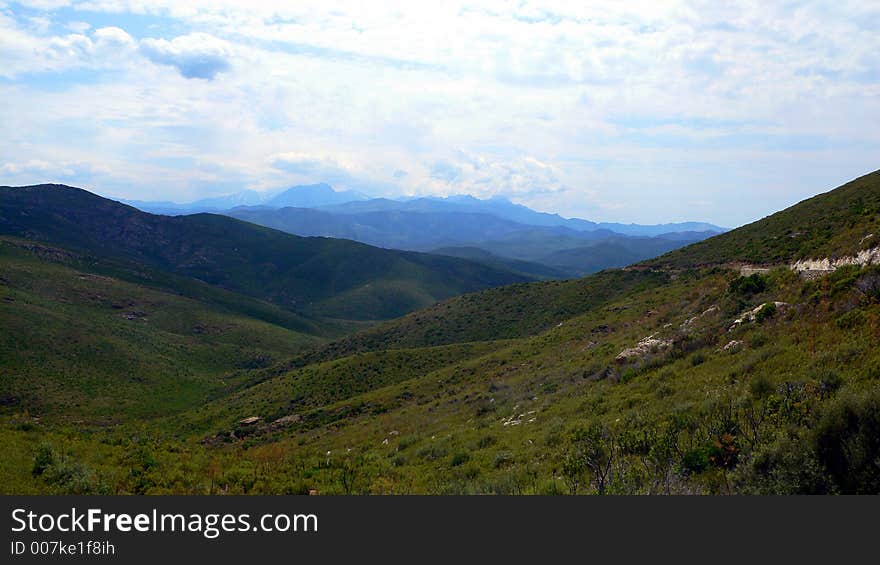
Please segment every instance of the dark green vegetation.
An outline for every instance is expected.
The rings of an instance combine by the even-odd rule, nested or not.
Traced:
[[[350,241],[298,237],[217,215],[205,214],[172,217],[152,215],[78,189],[54,184],[18,188],[0,187],[0,233],[54,244],[103,257],[114,257],[142,263],[156,269],[191,277],[223,288],[271,302],[289,310],[310,316],[363,320],[389,319],[460,293],[527,280],[511,272],[455,258],[380,249]]]
[[[478,247],[447,247],[430,250],[431,254],[454,256],[509,270],[537,280],[547,280],[572,278],[569,272],[537,263],[502,257],[494,254]]]
[[[555,268],[583,276],[609,268],[623,267],[703,239],[702,235],[691,234],[682,239],[648,238],[626,238],[614,237],[599,241],[591,245],[558,250],[542,257],[539,262]]]
[[[251,369],[267,366],[324,341],[304,332],[312,328],[269,304],[258,303],[206,287],[227,300],[221,302],[209,292],[182,292],[133,282],[98,271],[71,252],[22,240],[0,237],[0,357],[3,361],[0,377],[0,405],[25,406],[51,419],[72,418],[101,422],[162,415],[200,403],[238,382],[224,375],[237,368]]]
[[[251,322],[205,298],[179,297],[116,277],[95,287],[112,302],[132,294],[146,320],[123,319],[124,310],[88,295],[87,265],[10,240],[3,263],[2,336],[4,348],[1,483],[5,492],[356,493],[879,493],[880,477],[880,266],[849,266],[809,281],[784,266],[795,258],[826,253],[854,254],[877,224],[878,211],[867,214],[852,202],[875,202],[880,192],[877,173],[818,199],[830,238],[809,237],[816,247],[789,250],[790,238],[763,238],[760,226],[803,225],[799,206],[738,230],[631,269],[604,272],[579,280],[518,284],[463,295],[358,333],[312,345],[302,333],[267,321]],[[12,328],[8,313],[21,317],[32,304],[56,312],[75,312],[91,345],[62,340],[62,325],[45,329]],[[129,373],[153,380],[166,399],[125,402],[142,383],[127,383]],[[731,255],[729,239],[761,242],[767,261]],[[131,362],[121,369],[99,353],[112,339],[126,344]],[[739,260],[781,266],[744,278],[729,264]],[[191,321],[182,324],[163,318],[161,307],[190,310]],[[152,341],[128,339],[116,321],[131,322]],[[108,386],[119,386],[120,404],[80,400],[84,395],[112,399]],[[162,350],[166,356],[155,371],[138,355]],[[193,323],[216,329],[213,334],[191,333]],[[185,355],[174,355],[175,340],[186,338]],[[171,402],[180,381],[192,391]],[[246,342],[236,328],[252,322]],[[28,359],[34,370],[21,368],[18,358]],[[99,374],[95,384],[78,375]],[[172,371],[189,370],[186,381]],[[34,335],[17,342],[18,331]]]

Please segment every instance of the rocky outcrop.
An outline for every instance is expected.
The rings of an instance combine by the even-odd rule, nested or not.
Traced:
[[[760,312],[766,307],[772,305],[776,308],[777,311],[781,311],[785,309],[789,306],[788,303],[776,301],[777,302],[767,302],[760,305],[755,308],[742,313],[739,318],[735,319],[728,331],[731,331],[743,324],[752,322],[756,320]]]
[[[243,419],[239,421],[239,425],[244,426],[251,426],[255,425],[263,420],[263,418],[258,416],[252,416]]]
[[[846,256],[834,259],[829,258],[811,259],[805,259],[797,261],[789,266],[790,268],[805,277],[821,276],[834,271],[841,267],[849,265],[854,265],[863,266],[871,264],[880,264],[880,246],[876,246],[869,249],[863,250],[853,256]]]
[[[769,267],[763,267],[751,265],[742,265],[739,269],[740,276],[746,277],[757,274],[766,274],[770,272],[771,268]]]
[[[655,333],[638,342],[636,346],[625,349],[616,356],[615,361],[619,363],[624,363],[628,361],[641,358],[653,353],[669,349],[673,344],[672,339],[658,339]]]
[[[282,417],[275,420],[269,424],[269,429],[274,430],[285,428],[294,424],[298,423],[302,420],[302,416],[299,414],[291,414]]]

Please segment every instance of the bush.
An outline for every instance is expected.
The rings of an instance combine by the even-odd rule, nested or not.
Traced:
[[[477,448],[482,449],[494,445],[497,441],[495,437],[491,435],[481,436],[477,443]]]
[[[698,474],[708,469],[711,465],[711,460],[712,450],[707,447],[701,447],[685,452],[681,459],[680,468],[681,473],[686,476],[693,474]]]
[[[38,448],[34,458],[34,463],[32,469],[32,474],[35,476],[41,476],[51,467],[55,465],[56,457],[54,450],[50,444],[46,443],[42,443]]]
[[[430,445],[422,448],[417,453],[418,457],[424,460],[434,460],[444,458],[447,454],[447,450],[440,446],[434,445]]]
[[[460,452],[455,454],[452,458],[450,463],[452,467],[456,467],[461,465],[467,462],[471,459],[470,454],[466,452]]]
[[[834,492],[833,485],[824,472],[814,450],[805,439],[800,437],[792,438],[784,437],[773,444],[758,451],[748,463],[737,468],[734,479],[738,491],[744,494],[773,495],[816,494],[830,494]]]
[[[750,392],[753,398],[758,399],[766,398],[773,394],[775,390],[775,388],[770,378],[764,374],[759,374],[754,377],[749,384]]]
[[[508,451],[502,451],[497,453],[494,459],[493,463],[493,467],[497,469],[508,466],[513,463],[514,459],[513,454]]]
[[[704,363],[707,359],[704,353],[700,352],[693,354],[691,360],[691,364],[695,367],[700,365]]]
[[[861,310],[851,310],[843,314],[837,318],[836,325],[841,329],[848,330],[862,325],[866,320],[866,314]]]
[[[830,369],[822,369],[817,370],[816,379],[818,381],[820,392],[823,396],[830,396],[839,390],[843,386],[844,381],[837,372]]]
[[[880,301],[880,270],[876,267],[871,267],[866,273],[855,282],[855,286],[856,290],[866,302],[875,302]]]
[[[755,316],[756,322],[761,323],[773,317],[777,312],[777,306],[773,303],[767,303],[759,310]]]
[[[767,336],[763,333],[758,332],[750,337],[749,342],[749,346],[754,349],[757,349],[766,345],[767,341]]]
[[[744,295],[744,296],[757,294],[766,290],[768,286],[768,278],[760,274],[754,274],[747,277],[740,276],[729,284],[728,290],[731,294]]]
[[[845,398],[829,406],[824,412],[815,431],[815,446],[818,459],[841,493],[846,494],[880,494],[880,392],[874,392],[865,398]]]

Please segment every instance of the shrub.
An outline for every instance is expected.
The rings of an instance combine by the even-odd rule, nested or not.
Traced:
[[[685,453],[682,457],[680,467],[682,474],[686,475],[697,474],[703,472],[711,466],[711,462],[710,458],[713,451],[707,447],[699,447]]]
[[[767,303],[759,310],[755,316],[756,322],[761,323],[773,317],[777,312],[777,306],[773,303]]]
[[[514,459],[513,454],[508,451],[502,451],[497,453],[494,459],[493,463],[493,467],[497,469],[508,466],[513,463]]]
[[[50,444],[46,443],[42,443],[38,448],[34,458],[34,463],[32,469],[32,474],[35,476],[41,476],[51,467],[56,464],[56,456],[54,450]]]
[[[691,360],[691,364],[695,367],[700,365],[704,363],[707,359],[704,353],[699,352],[692,355]]]
[[[734,280],[730,283],[728,289],[731,294],[746,295],[750,295],[757,294],[766,290],[768,285],[768,277],[757,273],[746,277],[741,276]]]
[[[753,335],[749,340],[749,346],[753,349],[757,349],[766,345],[767,341],[767,337],[764,333],[760,333],[760,332]]]
[[[818,494],[831,494],[834,490],[833,485],[825,474],[813,448],[805,438],[798,437],[794,438],[785,437],[755,453],[751,460],[737,468],[734,478],[738,491],[744,494],[773,495]]]
[[[855,282],[855,286],[856,290],[863,298],[866,302],[875,301],[880,301],[880,271],[877,267],[873,267]]]
[[[841,376],[836,372],[830,369],[821,369],[817,371],[816,380],[818,381],[820,392],[823,396],[829,396],[835,393],[843,386],[844,382]]]
[[[841,329],[847,330],[852,329],[863,324],[866,320],[866,314],[861,310],[851,310],[843,314],[837,318],[836,325]]]
[[[452,467],[456,467],[468,462],[471,458],[470,454],[466,452],[457,452],[452,458],[450,464]]]
[[[478,448],[481,449],[494,445],[497,441],[495,437],[491,435],[481,436],[477,443]]]
[[[880,494],[880,420],[880,393],[874,392],[863,398],[845,398],[829,406],[824,412],[815,430],[815,445],[818,459],[842,494]]]
[[[749,386],[752,397],[756,399],[762,399],[768,397],[773,394],[775,388],[769,377],[764,374],[759,374],[752,378]]]
[[[429,445],[420,449],[417,455],[424,460],[434,460],[442,458],[447,455],[447,450],[440,446],[433,445]]]

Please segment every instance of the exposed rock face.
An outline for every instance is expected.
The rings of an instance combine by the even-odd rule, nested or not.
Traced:
[[[768,267],[761,267],[750,265],[742,265],[739,270],[740,276],[747,277],[756,274],[765,274],[769,273],[771,269]]]
[[[764,303],[751,310],[749,310],[741,314],[740,317],[735,320],[728,331],[731,331],[742,324],[755,321],[758,314],[763,308],[771,304],[775,306],[778,311],[782,311],[789,306],[788,303],[776,301],[777,302],[770,302]]]
[[[290,414],[274,420],[269,426],[272,430],[284,428],[299,422],[302,420],[302,416],[298,414]]]
[[[249,426],[254,425],[262,421],[262,417],[256,416],[252,416],[243,419],[239,421],[239,424],[243,426]]]
[[[732,340],[722,348],[722,351],[729,351],[734,350],[742,346],[743,345],[743,341],[739,340]]]
[[[693,327],[697,321],[707,316],[715,313],[719,311],[719,307],[717,305],[713,305],[700,314],[692,317],[683,322],[679,327],[680,332],[689,333],[693,330]]]
[[[861,251],[854,256],[846,256],[835,259],[828,258],[814,259],[806,259],[800,260],[792,264],[790,268],[795,271],[806,277],[815,276],[820,276],[827,273],[832,272],[841,267],[849,265],[857,265],[862,266],[872,264],[880,264],[880,245],[875,247]]]
[[[623,363],[635,359],[644,357],[652,353],[668,349],[673,345],[673,341],[668,339],[661,339],[655,338],[656,334],[652,334],[638,342],[636,346],[624,350],[617,355],[615,359],[617,363]]]

